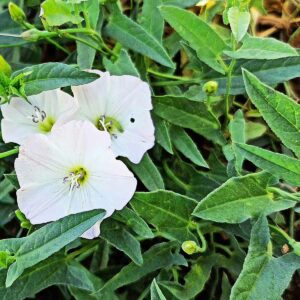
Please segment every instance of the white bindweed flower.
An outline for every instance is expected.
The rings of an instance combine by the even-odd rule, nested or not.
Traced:
[[[20,153],[15,163],[15,169],[21,187],[17,192],[17,201],[20,209],[32,224],[39,224],[57,220],[68,215],[95,209],[106,209],[106,217],[110,216],[114,211],[122,209],[132,197],[135,191],[137,182],[133,175],[127,168],[124,163],[116,159],[111,149],[111,141],[109,135],[96,129],[94,125],[87,121],[72,121],[64,125],[54,128],[50,135],[36,134],[30,137],[20,148]],[[87,238],[94,238],[100,234],[99,224],[97,224],[83,235]]]
[[[134,163],[139,163],[146,151],[154,146],[154,128],[150,112],[152,108],[150,87],[146,83],[134,76],[112,76],[108,73],[98,72],[102,77],[93,82],[85,85],[72,87],[74,98],[79,102],[79,119],[90,120],[100,131],[106,131],[110,134],[112,141],[112,149],[116,156],[122,156],[127,157]]]
[[[46,91],[36,95],[28,97],[29,102],[21,98],[14,98],[8,103],[1,106],[3,117],[1,124],[3,141],[7,142],[13,142],[19,144],[23,144],[30,135],[38,133],[49,133],[52,129],[52,127],[58,126],[70,120],[70,118],[78,108],[77,101],[72,97],[66,93],[58,89],[54,90]]]

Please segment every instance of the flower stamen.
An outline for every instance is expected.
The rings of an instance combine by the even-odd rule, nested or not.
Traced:
[[[42,111],[39,107],[35,106],[34,107],[34,112],[31,117],[33,122],[35,123],[39,123],[44,121],[46,118],[47,117],[45,111]]]
[[[85,169],[81,167],[77,168],[76,168],[69,172],[69,173],[67,176],[63,178],[63,182],[64,184],[67,183],[69,184],[69,189],[70,193],[76,189],[80,188],[87,178],[87,173]]]

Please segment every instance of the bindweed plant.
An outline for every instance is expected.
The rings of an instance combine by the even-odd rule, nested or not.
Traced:
[[[300,111],[297,79],[300,75],[299,37],[300,1],[201,0],[18,0],[11,2],[2,0],[0,4],[0,95],[1,101],[0,186],[0,300],[38,299],[91,300],[188,300],[192,299],[225,300],[297,299],[300,267],[299,203],[300,199]]]

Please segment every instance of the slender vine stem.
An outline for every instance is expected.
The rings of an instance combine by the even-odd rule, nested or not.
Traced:
[[[11,156],[18,153],[19,152],[19,148],[17,148],[4,152],[0,153],[0,159]]]

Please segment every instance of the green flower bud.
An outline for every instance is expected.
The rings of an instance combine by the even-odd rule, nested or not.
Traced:
[[[195,254],[195,253],[199,252],[199,247],[195,241],[184,241],[181,246],[182,250],[189,255]]]
[[[295,241],[294,239],[290,239],[289,242],[290,246],[293,248],[293,252],[298,256],[300,256],[300,242]]]
[[[3,57],[4,56],[0,55],[0,72],[3,72],[5,75],[10,76],[12,72],[12,71],[11,67]]]
[[[27,221],[27,220],[24,214],[23,214],[19,209],[15,211],[15,214],[19,221],[24,222],[22,221]]]
[[[40,38],[42,34],[42,32],[37,29],[34,28],[23,32],[21,35],[22,38],[27,41],[34,42],[38,41]]]
[[[10,2],[8,6],[9,14],[10,12],[11,19],[17,23],[21,24],[26,20],[26,16],[23,10],[19,6],[12,2]]]
[[[208,95],[212,95],[212,94],[216,93],[216,92],[218,89],[218,83],[215,81],[210,81],[206,82],[203,86],[202,90]]]

